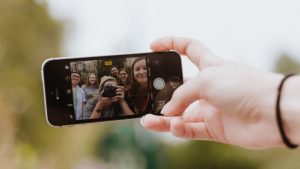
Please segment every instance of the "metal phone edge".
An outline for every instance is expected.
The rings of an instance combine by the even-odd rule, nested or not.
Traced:
[[[54,125],[51,123],[50,122],[47,115],[47,106],[46,91],[44,77],[44,70],[43,72],[45,64],[49,62],[50,61],[55,60],[55,58],[49,58],[45,60],[44,60],[42,64],[41,70],[41,74],[43,89],[44,104],[44,108],[46,120],[49,126],[50,125],[52,127],[59,128],[57,127],[61,127],[61,125],[58,126]]]

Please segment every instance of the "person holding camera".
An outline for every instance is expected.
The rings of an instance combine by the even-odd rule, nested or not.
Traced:
[[[98,100],[94,109],[90,117],[90,119],[102,118],[106,118],[122,116],[127,115],[134,115],[134,114],[128,105],[124,98],[124,88],[123,86],[119,86],[117,81],[118,80],[113,77],[109,76],[103,76],[101,79],[99,90],[100,95],[99,96]]]

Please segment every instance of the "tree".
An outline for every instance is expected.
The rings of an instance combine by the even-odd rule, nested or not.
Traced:
[[[282,53],[276,62],[275,65],[275,71],[279,73],[286,73],[284,74],[291,73],[300,73],[300,64],[294,59],[287,54],[285,53],[283,53],[283,55]]]
[[[0,4],[0,101],[1,115],[0,122],[1,126],[0,133],[0,161],[3,168],[69,168],[70,164],[68,154],[66,150],[70,146],[65,146],[63,136],[69,133],[64,130],[59,131],[48,126],[45,119],[43,104],[43,100],[40,70],[42,62],[47,56],[55,57],[59,56],[61,41],[61,32],[62,28],[61,24],[51,18],[48,13],[44,5],[38,4],[33,0],[2,0]]]

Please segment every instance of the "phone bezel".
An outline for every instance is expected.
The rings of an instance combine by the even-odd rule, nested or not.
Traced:
[[[93,56],[87,56],[75,57],[77,56],[69,57],[47,58],[42,64],[42,68],[41,73],[42,77],[43,89],[44,104],[45,114],[47,122],[50,126],[55,127],[72,126],[82,124],[87,124],[99,122],[112,121],[120,120],[133,119],[138,118],[143,116],[145,114],[140,114],[128,116],[122,116],[103,119],[94,119],[76,120],[71,124],[64,124],[62,123],[58,125],[54,124],[53,125],[48,117],[47,101],[46,92],[47,92],[46,88],[44,70],[46,65],[50,62],[60,60],[64,60],[70,62],[68,63],[75,61],[82,61],[95,59],[96,60],[100,58],[103,59],[114,57],[120,58],[135,57],[142,57],[142,55],[148,56],[149,55],[157,55],[164,54],[162,55],[170,54],[178,56],[179,59],[178,59],[181,71],[180,77],[183,81],[182,64],[182,63],[180,55],[175,51],[164,51],[160,52],[155,52],[139,53],[121,54],[113,55]]]

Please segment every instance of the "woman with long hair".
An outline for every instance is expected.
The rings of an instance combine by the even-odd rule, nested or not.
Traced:
[[[146,63],[146,58],[144,57],[139,57],[141,58],[137,58],[133,61],[132,68],[132,73],[133,81],[129,94],[130,98],[132,99],[134,103],[135,111],[137,114],[146,114],[150,112],[150,100],[148,88],[148,75]]]
[[[131,88],[131,81],[130,79],[128,70],[124,68],[121,68],[119,71],[119,79],[120,85],[124,87],[124,94],[125,92],[124,98],[131,110],[135,113],[136,113],[134,106],[133,100],[130,98],[129,93],[129,92]]]
[[[131,87],[130,78],[129,80],[129,75],[128,71],[124,68],[121,68],[119,71],[119,79],[120,85],[124,87],[124,89],[125,93],[129,91]]]
[[[98,79],[96,73],[92,72],[90,72],[87,77],[86,80],[85,84],[81,87],[83,90],[85,94],[86,100],[86,104],[83,111],[83,119],[89,119],[90,116],[96,104],[98,95]]]

